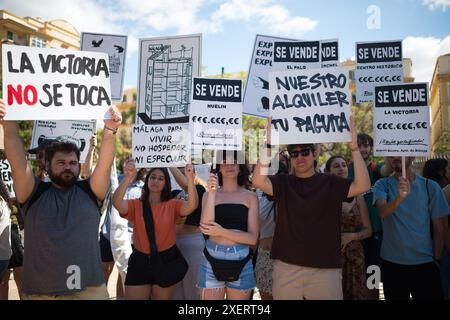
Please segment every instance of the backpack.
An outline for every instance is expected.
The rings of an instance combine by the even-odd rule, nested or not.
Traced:
[[[52,183],[51,182],[47,182],[39,181],[36,190],[29,201],[28,200],[28,205],[26,209],[22,212],[24,218],[31,207],[41,196],[44,193],[50,188]],[[89,183],[89,179],[84,179],[86,180],[81,180],[76,182],[75,184],[83,190],[95,204],[99,209],[104,201],[99,202],[96,196],[91,189]],[[23,204],[21,204],[21,208],[23,209]]]

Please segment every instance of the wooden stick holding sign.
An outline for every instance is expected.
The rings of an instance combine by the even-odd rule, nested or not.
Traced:
[[[407,179],[406,174],[406,160],[404,156],[402,156],[402,177],[406,179]]]
[[[218,174],[216,166],[217,166],[217,149],[214,149],[213,152],[212,163],[212,167],[210,172],[216,176],[216,178]],[[213,185],[212,189],[214,190],[215,188]]]

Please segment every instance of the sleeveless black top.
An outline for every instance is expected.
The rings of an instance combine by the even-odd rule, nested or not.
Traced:
[[[242,204],[226,203],[222,204],[215,205],[215,222],[219,224],[226,229],[233,229],[240,230],[246,232],[248,231],[248,207]]]

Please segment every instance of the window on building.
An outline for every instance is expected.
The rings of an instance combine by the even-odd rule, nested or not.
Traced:
[[[7,31],[7,40],[13,40],[13,33],[11,31]]]
[[[47,44],[46,40],[38,37],[33,37],[32,40],[31,46],[33,47],[44,48],[48,45]]]

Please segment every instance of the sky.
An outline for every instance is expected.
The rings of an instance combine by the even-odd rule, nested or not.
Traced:
[[[118,0],[114,1],[102,0],[42,0],[38,1],[20,0],[0,0],[0,8],[5,9],[19,16],[39,17],[45,20],[63,19],[69,22],[80,32],[106,33],[128,35],[128,48],[124,88],[137,87],[138,51],[138,38],[145,38],[202,33],[202,64],[206,75],[216,75],[221,73],[221,67],[227,72],[248,71],[255,35],[260,34],[306,40],[339,39],[340,61],[355,57],[355,42],[393,40],[403,40],[403,57],[413,59],[413,74],[417,82],[430,82],[437,57],[450,52],[450,0],[391,0],[387,1],[365,0],[218,0]]]

